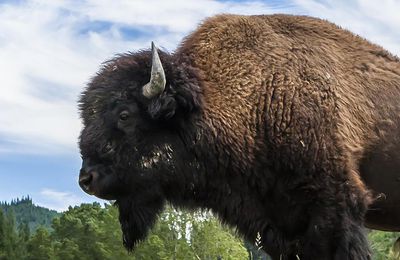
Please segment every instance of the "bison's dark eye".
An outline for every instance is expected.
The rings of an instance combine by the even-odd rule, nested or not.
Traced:
[[[122,111],[119,115],[119,119],[122,121],[126,121],[129,117],[129,112],[127,111]]]
[[[104,147],[103,146],[102,152],[106,154],[110,153],[112,152],[114,147],[113,148],[113,143],[110,141],[108,141]]]

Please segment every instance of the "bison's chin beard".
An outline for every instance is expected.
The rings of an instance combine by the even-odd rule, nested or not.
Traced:
[[[161,197],[147,194],[144,194],[140,196],[131,196],[117,200],[116,204],[119,210],[119,219],[123,235],[123,244],[128,251],[132,251],[138,242],[146,238],[149,231],[154,225],[157,218],[163,209],[164,201]]]

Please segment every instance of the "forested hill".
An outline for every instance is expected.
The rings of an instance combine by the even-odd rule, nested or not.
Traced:
[[[43,226],[47,228],[51,228],[51,225],[53,218],[62,215],[56,211],[46,208],[38,206],[33,204],[32,199],[28,196],[21,199],[17,198],[18,199],[13,200],[9,203],[5,202],[0,202],[0,208],[3,212],[7,214],[11,212],[15,217],[16,223],[16,227],[23,223],[28,225],[31,232],[35,230],[39,225]]]
[[[103,206],[97,203],[69,207],[65,212],[59,213],[33,204],[31,198],[15,199],[10,203],[0,203],[0,260],[21,260],[44,259],[58,260],[79,259],[95,259],[102,260],[113,259],[124,260],[147,259],[174,259],[178,260],[195,259],[234,259],[267,260],[271,259],[251,243],[243,241],[235,235],[235,231],[223,226],[208,211],[181,211],[168,206],[162,214],[144,241],[140,243],[133,252],[129,253],[122,247],[122,235],[118,217],[118,208],[108,204]],[[373,231],[369,233],[369,240],[373,253],[373,260],[400,260],[400,253],[392,249],[393,244],[400,235],[400,233]],[[35,230],[30,232],[27,223]]]

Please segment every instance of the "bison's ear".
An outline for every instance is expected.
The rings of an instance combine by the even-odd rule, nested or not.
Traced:
[[[168,120],[178,113],[187,114],[191,112],[200,105],[199,96],[200,89],[197,75],[193,67],[183,64],[174,64],[170,62],[166,62],[167,70],[167,78],[156,47],[152,41],[152,63],[150,80],[142,89],[142,94],[147,100],[149,114],[154,119]],[[166,89],[167,80],[168,78],[168,86]]]
[[[173,117],[179,117],[181,116],[186,117],[199,109],[201,105],[201,89],[199,85],[197,76],[188,68],[178,66],[173,69],[177,70],[171,76],[167,87],[164,92],[157,97],[153,98],[148,104],[147,109],[149,114],[153,119],[160,120],[167,120]]]
[[[159,97],[154,99],[149,103],[148,108],[148,112],[151,117],[152,118],[156,120],[167,120],[171,118],[175,115],[177,107],[177,103],[174,96],[172,94],[165,92],[163,92]]]

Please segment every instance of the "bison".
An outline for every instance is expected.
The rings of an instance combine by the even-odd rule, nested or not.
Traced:
[[[84,127],[80,137],[80,149],[83,161],[78,182],[84,191],[100,198],[114,200],[119,209],[124,244],[129,251],[144,238],[167,202],[177,207],[210,209],[224,222],[234,227],[246,239],[253,241],[259,236],[262,248],[276,259],[370,259],[371,255],[363,226],[385,230],[400,230],[400,60],[380,47],[329,22],[305,16],[275,15],[243,16],[237,15],[218,15],[204,21],[198,29],[186,37],[174,53],[159,51],[153,44],[151,50],[122,54],[107,62],[82,93],[80,107]]]

